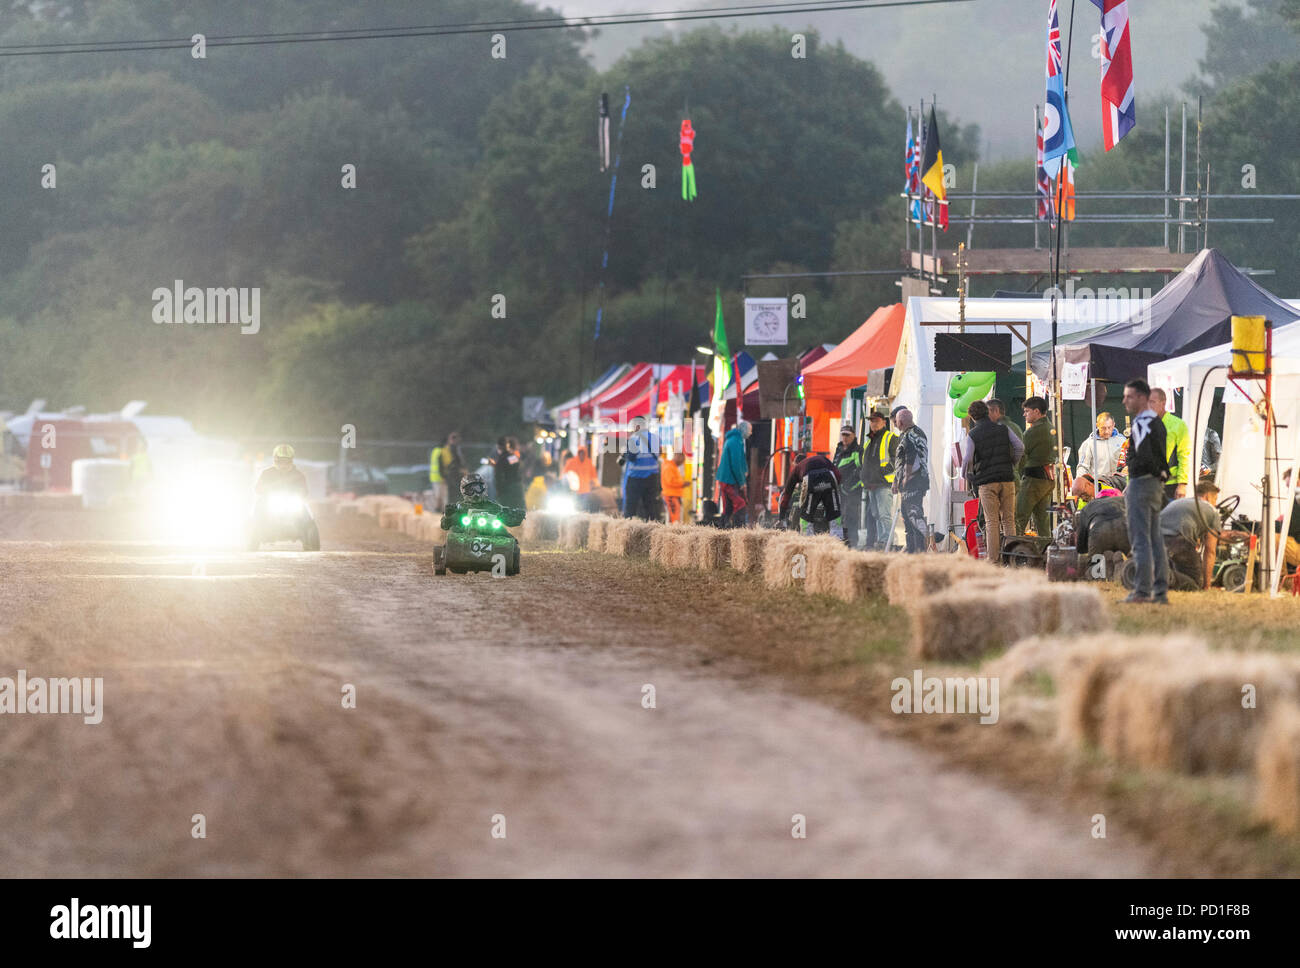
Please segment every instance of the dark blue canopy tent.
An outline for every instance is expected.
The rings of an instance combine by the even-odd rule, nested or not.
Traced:
[[[1118,382],[1146,376],[1148,364],[1231,341],[1231,316],[1266,316],[1276,328],[1300,319],[1300,312],[1267,291],[1239,271],[1217,248],[1203,250],[1185,269],[1151,299],[1148,307],[1134,316],[1096,332],[1085,341],[1058,346],[1061,363],[1089,363],[1089,378]]]

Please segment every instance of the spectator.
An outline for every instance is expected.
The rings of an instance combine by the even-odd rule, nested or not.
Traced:
[[[576,454],[569,457],[564,466],[563,470],[566,482],[571,490],[578,495],[585,495],[590,493],[597,479],[597,473],[595,465],[585,447],[579,447]]]
[[[906,552],[919,553],[928,550],[929,538],[929,527],[925,517],[924,498],[929,488],[929,457],[928,440],[924,432],[915,425],[911,411],[905,408],[897,409],[894,417],[895,425],[899,432],[899,443],[897,448],[893,492],[899,494],[906,537]]]
[[[1219,493],[1217,485],[1208,481],[1197,484],[1194,497],[1174,499],[1160,512],[1160,527],[1171,566],[1202,589],[1208,589],[1211,585],[1218,544],[1220,519],[1216,506]]]
[[[1135,587],[1124,602],[1168,604],[1168,565],[1160,522],[1164,485],[1170,474],[1167,461],[1166,426],[1149,404],[1151,391],[1145,380],[1135,379],[1126,384],[1123,397],[1125,409],[1133,419],[1127,461],[1129,482],[1124,495],[1131,548],[1136,567]]]
[[[683,454],[679,452],[670,460],[663,460],[661,470],[661,487],[667,509],[669,523],[682,523],[682,506],[685,484],[682,468],[685,459]]]
[[[512,437],[500,437],[497,443],[497,448],[491,460],[498,504],[508,507],[525,507],[524,478],[524,470],[516,439]]]
[[[443,444],[432,451],[430,461],[430,479],[432,495],[431,510],[442,512],[449,502],[453,503],[460,498],[459,482],[464,475],[465,467],[463,457],[460,451],[460,433],[453,431],[446,436]]]
[[[800,517],[811,522],[814,535],[828,533],[832,521],[841,516],[839,485],[841,481],[840,471],[831,460],[823,456],[801,453],[797,454],[796,461],[782,491],[778,512],[780,519],[785,520],[791,504],[794,492],[800,483],[804,483],[804,492],[800,507]]]
[[[1167,399],[1165,390],[1152,387],[1150,394],[1150,404],[1152,409],[1162,421],[1166,429],[1166,460],[1171,474],[1164,488],[1164,499],[1166,503],[1173,499],[1186,497],[1191,463],[1191,438],[1186,422],[1166,410]]]
[[[725,436],[717,474],[719,501],[721,508],[720,527],[743,527],[746,522],[745,509],[747,505],[746,490],[747,475],[746,444],[752,432],[752,425],[741,419]]]
[[[857,548],[862,515],[863,486],[861,479],[862,461],[862,450],[852,426],[846,425],[841,429],[840,438],[832,460],[840,472],[841,510],[845,544],[852,550]]]
[[[1003,401],[997,398],[990,398],[986,403],[989,410],[989,418],[993,423],[1007,427],[1016,438],[1021,441],[1023,446],[1024,431],[1016,423],[1006,416],[1006,409]],[[1018,463],[1014,470],[1014,479],[1018,491],[1021,481],[1020,468]]]
[[[1080,445],[1076,473],[1078,477],[1089,476],[1093,478],[1110,476],[1116,473],[1120,452],[1124,442],[1122,437],[1115,432],[1115,423],[1113,417],[1107,412],[1098,413],[1095,431]]]
[[[872,412],[868,420],[869,434],[863,449],[861,479],[866,493],[866,510],[864,526],[867,548],[887,550],[892,537],[889,533],[892,520],[892,487],[895,477],[894,469],[898,447],[898,437],[890,428],[885,414],[878,410]]]
[[[1027,426],[1024,437],[1022,483],[1017,496],[1016,525],[1018,533],[1026,533],[1027,524],[1033,519],[1035,533],[1042,538],[1051,535],[1048,508],[1054,488],[1054,471],[1057,454],[1055,431],[1047,417],[1047,404],[1045,398],[1034,396],[1027,399],[1022,407]]]
[[[976,400],[967,409],[972,422],[963,465],[963,474],[979,499],[984,518],[989,561],[1001,563],[1002,540],[1015,536],[1016,486],[1014,482],[1014,466],[1023,457],[1024,445],[1007,427],[992,422],[987,404]]]
[[[662,518],[660,483],[660,472],[657,441],[647,428],[647,420],[642,417],[634,417],[629,423],[629,431],[626,450],[618,459],[624,467],[623,480],[623,517],[639,517],[647,521],[656,521]]]

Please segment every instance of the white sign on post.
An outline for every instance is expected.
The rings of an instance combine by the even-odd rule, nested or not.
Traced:
[[[1082,363],[1065,363],[1062,372],[1062,400],[1082,400],[1086,398],[1088,362]]]
[[[744,302],[745,310],[745,344],[750,346],[765,345],[788,345],[788,301],[784,298],[776,299],[746,298]]]

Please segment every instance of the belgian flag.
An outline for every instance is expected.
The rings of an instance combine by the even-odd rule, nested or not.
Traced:
[[[935,109],[932,105],[925,138],[925,152],[922,167],[922,182],[934,195],[939,200],[946,200],[946,189],[944,183],[944,165]]]

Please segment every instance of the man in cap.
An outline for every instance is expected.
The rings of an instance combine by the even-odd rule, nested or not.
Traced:
[[[889,427],[889,419],[882,410],[873,410],[868,419],[868,435],[863,447],[861,478],[866,498],[864,527],[867,548],[887,550],[891,541],[890,528],[892,521],[893,486],[899,438]]]
[[[851,549],[857,549],[862,515],[863,486],[860,473],[862,465],[862,448],[851,425],[846,424],[841,428],[840,441],[831,460],[840,472],[841,512],[845,543]]]

